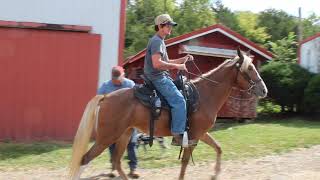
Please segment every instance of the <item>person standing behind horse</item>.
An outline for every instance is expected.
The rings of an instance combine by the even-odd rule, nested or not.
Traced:
[[[132,88],[135,84],[133,81],[124,77],[124,69],[120,66],[116,66],[112,68],[112,80],[110,80],[102,84],[102,85],[98,90],[98,94],[100,95],[107,94],[122,88]],[[136,140],[137,130],[135,129],[134,128],[131,138],[127,147],[128,156],[129,162],[128,162],[130,169],[130,171],[129,176],[133,178],[139,178],[140,175],[136,172],[137,164],[138,162],[136,154],[136,146],[137,138]],[[115,144],[112,144],[109,148],[110,156],[111,164],[112,162],[112,155],[114,151],[115,147]],[[112,167],[112,172],[108,176],[115,177],[115,171]]]
[[[173,136],[172,145],[180,146],[182,143],[182,137],[185,130],[186,122],[186,103],[183,96],[174,84],[172,79],[168,71],[172,69],[183,70],[188,71],[184,63],[189,59],[193,59],[192,55],[187,55],[184,57],[177,59],[169,60],[166,48],[164,41],[165,37],[171,34],[172,28],[177,25],[168,14],[163,14],[155,17],[155,28],[156,34],[150,39],[146,49],[146,54],[144,64],[144,75],[152,82],[155,87],[164,97],[170,106],[171,108],[171,118],[172,116],[171,132]]]

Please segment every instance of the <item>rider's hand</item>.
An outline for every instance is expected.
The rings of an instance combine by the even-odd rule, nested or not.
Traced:
[[[182,63],[186,63],[188,61],[192,61],[193,60],[193,56],[188,54],[189,55],[184,56],[183,59]]]
[[[176,68],[179,70],[183,70],[188,72],[188,71],[185,64],[176,64]]]

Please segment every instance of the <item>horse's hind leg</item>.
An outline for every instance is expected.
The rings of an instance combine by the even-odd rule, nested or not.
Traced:
[[[215,177],[214,175],[213,179],[216,179],[220,173],[221,167],[221,157],[222,151],[220,146],[216,140],[215,142],[215,139],[211,137],[209,133],[206,133],[205,135],[200,138],[200,140],[212,147],[214,148],[217,154],[216,160],[215,171]]]
[[[79,171],[75,176],[73,179],[76,180],[80,179],[80,176],[84,170],[87,166],[90,161],[102,153],[107,146],[107,144],[101,144],[96,142],[90,149],[82,158],[80,165],[80,167]]]
[[[185,173],[188,163],[190,159],[191,154],[195,147],[192,146],[192,147],[185,148],[183,152],[183,156],[181,162],[181,168],[179,178],[179,180],[183,180],[184,178]]]
[[[108,144],[103,144],[96,142],[95,143],[90,149],[83,157],[81,162],[81,166],[86,165],[92,160],[99,155],[107,148]]]
[[[121,136],[117,141],[115,147],[115,149],[112,156],[112,167],[116,169],[117,170],[119,174],[122,179],[126,180],[128,179],[121,166],[121,159],[126,149],[129,142],[130,138],[132,134],[132,130],[134,129],[129,129],[122,135]]]

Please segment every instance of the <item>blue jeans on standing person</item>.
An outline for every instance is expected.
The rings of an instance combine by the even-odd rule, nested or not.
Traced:
[[[128,145],[127,146],[127,150],[129,162],[128,162],[130,169],[131,170],[135,170],[137,167],[138,159],[137,161],[136,151],[137,135],[137,131],[135,128],[132,133],[131,138]],[[116,144],[115,143],[110,146],[109,147],[110,156],[112,157],[113,152]],[[111,161],[112,161],[111,157],[110,160]]]
[[[184,98],[180,91],[177,88],[173,82],[171,78],[171,77],[165,75],[158,78],[157,78],[151,80],[156,89],[162,94],[170,106],[171,108],[171,114],[172,120],[171,127],[171,131],[173,135],[183,134],[185,130],[186,122],[186,103]]]

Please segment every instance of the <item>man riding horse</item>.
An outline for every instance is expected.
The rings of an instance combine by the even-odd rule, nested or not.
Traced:
[[[97,95],[88,102],[80,122],[73,144],[73,152],[70,165],[70,170],[69,174],[71,179],[79,179],[82,171],[92,160],[98,156],[108,147],[112,144],[116,143],[115,155],[112,159],[112,164],[118,172],[122,179],[128,179],[126,174],[121,166],[121,160],[130,139],[133,129],[136,128],[145,133],[149,131],[150,108],[141,103],[135,96],[135,89],[131,88],[123,88],[106,95]],[[222,150],[219,144],[212,135],[208,132],[214,125],[219,111],[228,98],[234,88],[261,98],[266,97],[268,90],[253,63],[253,59],[238,48],[236,56],[232,59],[227,60],[214,69],[207,72],[190,81],[195,86],[199,93],[199,108],[188,117],[189,127],[189,137],[193,140],[199,140],[205,143],[214,149],[216,153],[216,162],[214,172],[214,178],[218,177],[221,171],[221,164]],[[150,40],[147,51],[145,73],[156,88],[168,101],[171,107],[171,112],[166,109],[164,109],[155,124],[156,128],[154,132],[154,136],[167,136],[176,135],[172,144],[181,144],[181,134],[185,129],[186,112],[185,107],[186,105],[180,92],[179,93],[166,72],[170,69],[186,70],[184,62],[193,57],[189,55],[179,59],[173,60],[169,60],[166,51],[163,39],[171,33],[172,26],[176,24],[172,20],[169,15],[161,15],[155,21],[157,34]],[[196,146],[187,146],[183,151],[179,180],[184,179],[187,166],[192,153]],[[88,145],[91,139],[93,130],[95,133],[95,141],[88,151]],[[172,116],[172,123],[170,123],[170,113]]]
[[[168,14],[163,14],[155,17],[155,28],[156,34],[150,39],[146,49],[146,54],[144,64],[144,73],[146,78],[150,80],[157,91],[161,93],[169,104],[171,108],[171,115],[172,119],[171,126],[171,132],[173,136],[172,145],[181,146],[182,142],[182,137],[184,133],[186,125],[187,112],[186,107],[186,102],[182,93],[178,90],[170,76],[168,70],[172,69],[183,70],[188,71],[184,63],[189,59],[193,59],[192,55],[187,55],[181,58],[172,60],[168,58],[166,47],[164,40],[166,36],[170,35],[173,27],[177,25]]]

